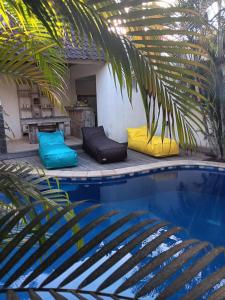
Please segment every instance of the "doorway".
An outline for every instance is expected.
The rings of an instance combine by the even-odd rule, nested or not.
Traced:
[[[96,86],[96,76],[94,75],[92,76],[85,77],[75,80],[76,91],[77,97],[77,106],[82,107],[87,107],[87,108],[92,110],[94,114],[94,123],[96,127],[98,122],[97,117],[97,105]]]

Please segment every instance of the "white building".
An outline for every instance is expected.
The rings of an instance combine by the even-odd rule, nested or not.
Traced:
[[[120,85],[115,83],[110,67],[105,63],[103,57],[100,61],[95,47],[91,48],[87,42],[82,49],[68,45],[67,58],[70,67],[70,76],[69,89],[70,101],[69,108],[67,113],[63,112],[56,108],[53,109],[50,105],[47,98],[42,95],[27,97],[26,93],[19,91],[16,85],[11,82],[0,81],[0,98],[3,108],[6,113],[4,117],[12,132],[6,132],[15,141],[23,139],[29,145],[29,139],[27,134],[29,125],[27,125],[27,121],[39,119],[40,123],[45,123],[46,128],[56,122],[64,122],[66,136],[73,136],[81,138],[80,127],[86,125],[96,126],[103,125],[107,135],[114,140],[122,143],[127,142],[127,134],[126,129],[129,127],[135,127],[142,126],[146,121],[145,114],[140,93],[139,93],[134,86],[131,106],[125,86],[121,94]],[[96,115],[92,118],[92,123],[89,119],[91,110]],[[199,144],[204,145],[205,141],[201,138]],[[36,107],[41,107],[41,112],[33,109]],[[80,106],[86,102],[87,106]],[[160,127],[157,133],[160,134]],[[37,100],[40,96],[41,100]],[[35,105],[34,101],[38,102]]]
[[[119,84],[116,84],[110,71],[110,67],[104,61],[104,59],[99,60],[96,49],[90,48],[87,43],[82,50],[68,45],[67,57],[70,68],[70,81],[69,85],[70,89],[70,102],[68,112],[63,112],[56,108],[52,108],[47,98],[39,94],[34,91],[30,94],[27,87],[18,87],[11,82],[0,81],[0,98],[5,114],[4,119],[12,131],[6,133],[12,140],[26,140],[29,144],[27,122],[32,119],[42,120],[49,126],[53,123],[55,119],[69,116],[71,122],[69,127],[65,120],[65,129],[66,135],[76,135],[80,138],[79,129],[74,131],[74,126],[81,126],[85,123],[83,119],[81,123],[75,119],[81,115],[77,111],[77,105],[83,111],[90,109],[95,115],[94,126],[103,125],[108,136],[113,139],[119,142],[127,142],[126,128],[140,126],[145,123],[145,115],[140,94],[135,87],[133,91],[132,106],[130,103],[126,91],[125,86],[121,95]],[[81,107],[84,102],[87,103],[87,107]]]

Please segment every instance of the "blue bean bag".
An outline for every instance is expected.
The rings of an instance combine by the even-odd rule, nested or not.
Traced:
[[[38,133],[39,149],[39,154],[42,162],[44,166],[48,169],[52,169],[68,167],[77,166],[78,159],[77,152],[67,146],[64,141],[64,136],[62,131],[57,131],[52,133],[40,132]]]

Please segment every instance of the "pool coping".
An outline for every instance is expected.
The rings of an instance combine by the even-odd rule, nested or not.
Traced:
[[[220,171],[225,172],[225,163],[217,162],[206,161],[194,160],[175,160],[173,161],[163,161],[136,166],[127,167],[123,168],[119,168],[111,170],[86,171],[66,170],[46,170],[45,175],[49,177],[67,178],[78,179],[84,179],[95,178],[97,179],[106,177],[109,178],[118,178],[124,175],[128,175],[133,176],[139,174],[143,174],[147,173],[152,170],[159,169],[159,170],[165,168],[169,169],[177,167],[183,167],[187,168],[194,167],[198,167],[203,169],[206,168],[216,168]]]

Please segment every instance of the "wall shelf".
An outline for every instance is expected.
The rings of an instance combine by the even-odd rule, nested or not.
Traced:
[[[18,104],[21,132],[24,135],[28,135],[29,140],[30,144],[37,143],[37,133],[40,131],[51,132],[57,130],[61,130],[65,132],[65,136],[70,134],[70,117],[67,115],[63,115],[55,108],[53,104],[46,95],[39,90],[37,86],[17,85]]]
[[[20,108],[21,111],[32,111],[32,108]]]
[[[55,108],[53,107],[45,107],[41,106],[40,108],[43,110],[51,110]]]
[[[32,88],[31,86],[30,90],[28,86],[24,87],[24,89],[18,86],[17,90],[19,103],[19,108],[20,120],[24,120],[23,119],[28,117],[28,113],[29,113],[29,117],[34,118],[44,118],[48,117],[49,118],[54,117],[55,113],[54,107],[46,100],[46,95],[40,92],[40,90],[36,87]],[[24,134],[24,129],[22,125],[21,124],[21,129]]]
[[[39,95],[39,92],[38,91],[24,90],[19,90],[17,91],[18,95],[18,96],[23,97],[30,97],[34,95]]]

